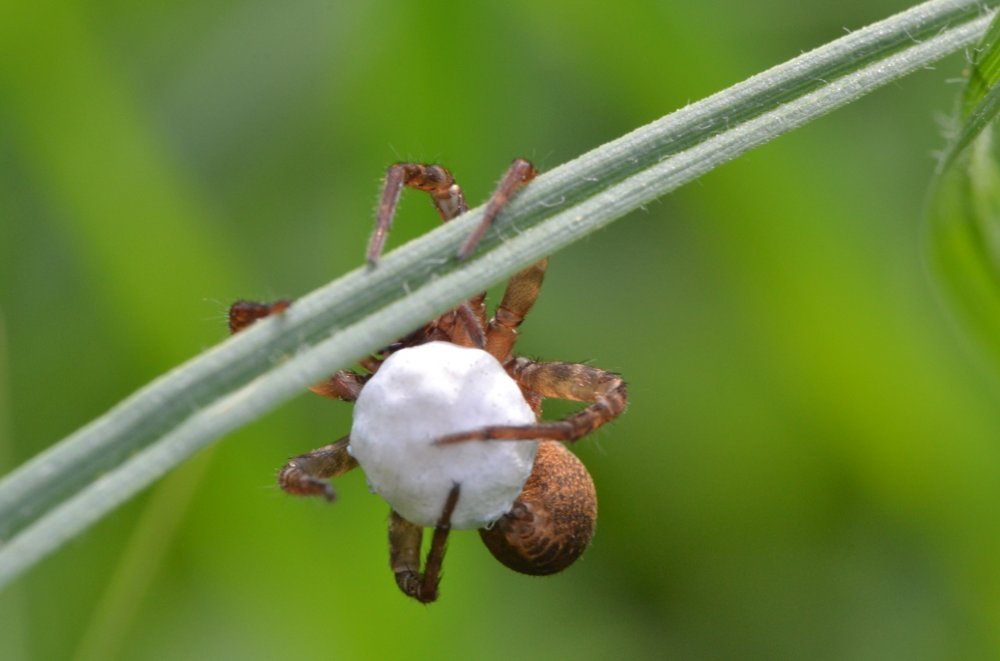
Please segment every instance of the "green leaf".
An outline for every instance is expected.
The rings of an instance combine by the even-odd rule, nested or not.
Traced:
[[[996,119],[1000,106],[1000,22],[994,20],[977,47],[958,106],[956,122],[960,128],[945,154],[932,185],[928,209],[931,226],[932,252],[937,272],[960,313],[991,352],[1000,360],[1000,171],[996,159]]]

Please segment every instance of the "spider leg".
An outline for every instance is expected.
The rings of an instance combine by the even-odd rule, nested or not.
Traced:
[[[483,235],[493,223],[495,219],[507,204],[511,196],[522,186],[537,176],[537,171],[529,161],[521,158],[516,158],[502,178],[495,191],[487,203],[481,222],[467,238],[457,252],[457,256],[461,261],[468,257],[474,250]]]
[[[486,341],[485,324],[481,314],[476,310],[476,306],[483,308],[483,302],[485,298],[485,292],[472,299],[459,305],[455,310],[458,323],[453,327],[450,340],[454,343],[463,346],[478,348],[484,348]]]
[[[516,273],[508,283],[501,300],[488,324],[486,332],[485,350],[504,365],[509,359],[517,337],[517,329],[537,299],[549,260],[545,258],[538,262]]]
[[[336,442],[295,457],[288,461],[278,474],[278,482],[280,487],[289,494],[301,496],[323,496],[327,501],[335,500],[335,493],[328,480],[343,474],[359,465],[348,450],[349,437],[345,437]]]
[[[464,213],[468,209],[463,193],[448,170],[440,165],[413,163],[396,163],[388,167],[385,177],[377,213],[376,223],[366,254],[369,264],[375,265],[381,254],[404,186],[428,192],[443,221],[448,221]]]
[[[262,318],[283,312],[291,305],[291,300],[282,299],[271,303],[260,303],[244,300],[238,300],[231,305],[228,312],[228,323],[231,334],[237,333]]]
[[[228,317],[229,328],[232,334],[242,331],[261,318],[281,313],[293,303],[285,298],[272,303],[260,303],[244,300],[238,300],[230,306]],[[370,376],[358,374],[349,370],[341,370],[322,383],[309,387],[312,392],[326,397],[348,401],[355,401],[361,389]]]
[[[309,388],[314,393],[326,397],[352,402],[356,400],[362,388],[371,375],[364,375],[348,370],[340,370],[326,380]]]
[[[403,593],[423,603],[429,603],[436,600],[447,539],[451,526],[451,518],[458,501],[461,485],[455,484],[449,492],[434,532],[424,567],[424,572],[420,572],[420,550],[422,543],[423,531],[421,527],[406,520],[395,511],[391,512],[389,530],[390,562],[397,584]]]
[[[335,500],[335,492],[327,480],[340,475],[356,467],[358,462],[347,451],[350,438],[346,437],[334,443],[293,458],[283,466],[278,475],[279,486],[289,494],[307,496],[321,495],[330,501]],[[232,333],[237,333],[262,318],[282,312],[290,305],[292,301],[282,300],[268,304],[241,300],[232,304],[229,311],[229,326]],[[341,370],[325,381],[310,388],[313,392],[330,398],[354,401],[369,377],[347,370]]]
[[[377,264],[393,221],[404,186],[428,192],[444,223],[466,212],[468,207],[462,191],[450,171],[440,165],[415,163],[396,163],[387,168],[376,218],[376,224],[366,254],[369,265]],[[459,323],[454,341],[467,346],[483,347],[485,341],[483,303],[484,293],[457,307]]]
[[[437,440],[438,445],[479,440],[554,440],[565,442],[574,442],[620,415],[626,407],[627,395],[625,383],[618,374],[586,365],[555,362],[535,362],[525,358],[517,358],[507,367],[523,389],[545,397],[555,397],[569,400],[591,402],[591,404],[559,421],[541,422],[531,425],[496,425],[448,435]]]

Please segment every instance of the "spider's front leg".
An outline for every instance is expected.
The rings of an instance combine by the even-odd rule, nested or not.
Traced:
[[[529,425],[495,425],[449,435],[438,439],[438,444],[493,440],[553,440],[572,443],[619,416],[625,409],[627,402],[626,384],[618,374],[586,365],[555,362],[537,362],[519,356],[507,367],[513,377],[525,390],[541,396],[592,403],[559,421],[543,421]]]
[[[285,298],[272,303],[261,303],[244,300],[239,300],[231,305],[228,314],[228,322],[231,334],[242,331],[260,319],[282,313],[293,303]],[[348,370],[341,370],[325,381],[310,387],[311,392],[327,397],[347,401],[355,401],[361,389],[370,376],[361,374]]]
[[[273,315],[281,313],[291,305],[291,300],[282,299],[271,303],[261,303],[244,300],[238,300],[231,305],[228,312],[228,324],[230,333],[234,334],[248,327],[258,320]]]
[[[423,535],[423,528],[406,520],[395,511],[391,511],[389,530],[390,562],[398,586],[403,593],[423,603],[429,603],[435,601],[438,595],[438,587],[447,541],[451,526],[451,518],[459,499],[461,485],[455,484],[449,492],[440,517],[435,527],[423,572],[420,571],[420,553]]]
[[[466,212],[468,207],[461,189],[450,172],[440,165],[404,162],[391,165],[386,172],[374,230],[366,253],[369,264],[375,265],[381,255],[403,188],[407,187],[422,190],[430,194],[433,202],[442,218],[446,222]],[[508,169],[488,201],[481,222],[463,243],[456,254],[459,259],[464,259],[470,255],[484,234],[518,189],[536,176],[538,172],[528,160],[517,158]]]
[[[483,236],[509,201],[512,195],[521,187],[537,176],[537,171],[529,161],[518,157],[513,162],[502,178],[493,194],[487,203],[482,219],[479,224],[460,247],[457,253],[458,259],[463,260],[471,254]]]
[[[377,213],[375,228],[371,237],[366,255],[369,263],[374,266],[380,257],[395,214],[403,186],[425,191],[431,195],[433,203],[444,221],[448,221],[467,211],[468,207],[461,189],[450,172],[440,165],[415,163],[396,163],[387,168]]]

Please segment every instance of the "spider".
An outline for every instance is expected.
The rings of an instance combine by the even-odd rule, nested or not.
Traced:
[[[620,375],[586,365],[532,360],[513,353],[519,327],[537,298],[548,263],[547,257],[512,276],[491,319],[486,318],[485,291],[359,362],[362,371],[342,370],[310,389],[319,395],[356,403],[351,433],[336,442],[290,459],[277,475],[280,487],[290,494],[336,498],[329,480],[361,465],[372,489],[389,501],[389,556],[396,583],[404,594],[426,604],[436,599],[449,530],[478,528],[482,540],[497,560],[515,571],[533,575],[555,574],[572,564],[589,545],[596,521],[596,491],[586,467],[565,447],[620,415],[626,407],[626,387]],[[463,193],[448,170],[433,164],[395,163],[387,171],[366,260],[376,267],[404,186],[428,192],[443,221],[451,220],[468,210]],[[515,159],[487,203],[484,218],[459,249],[457,258],[466,258],[517,189],[537,176],[535,168],[525,159]],[[284,311],[292,302],[256,303],[240,299],[229,308],[229,327],[234,334],[263,317]],[[542,421],[541,402],[549,397],[585,402],[587,406],[560,420]],[[419,565],[424,528],[434,529],[422,571]]]

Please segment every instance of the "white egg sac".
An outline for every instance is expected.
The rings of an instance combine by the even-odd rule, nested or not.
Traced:
[[[365,472],[371,489],[383,497],[401,516],[420,526],[434,527],[439,521],[448,494],[455,484],[460,485],[460,496],[451,521],[453,529],[481,528],[508,512],[530,474],[538,443],[533,441],[474,441],[438,446],[434,441],[448,434],[472,430],[489,425],[522,425],[535,423],[535,416],[516,383],[489,353],[444,342],[433,342],[397,351],[388,357],[365,385],[355,404],[349,449]]]

